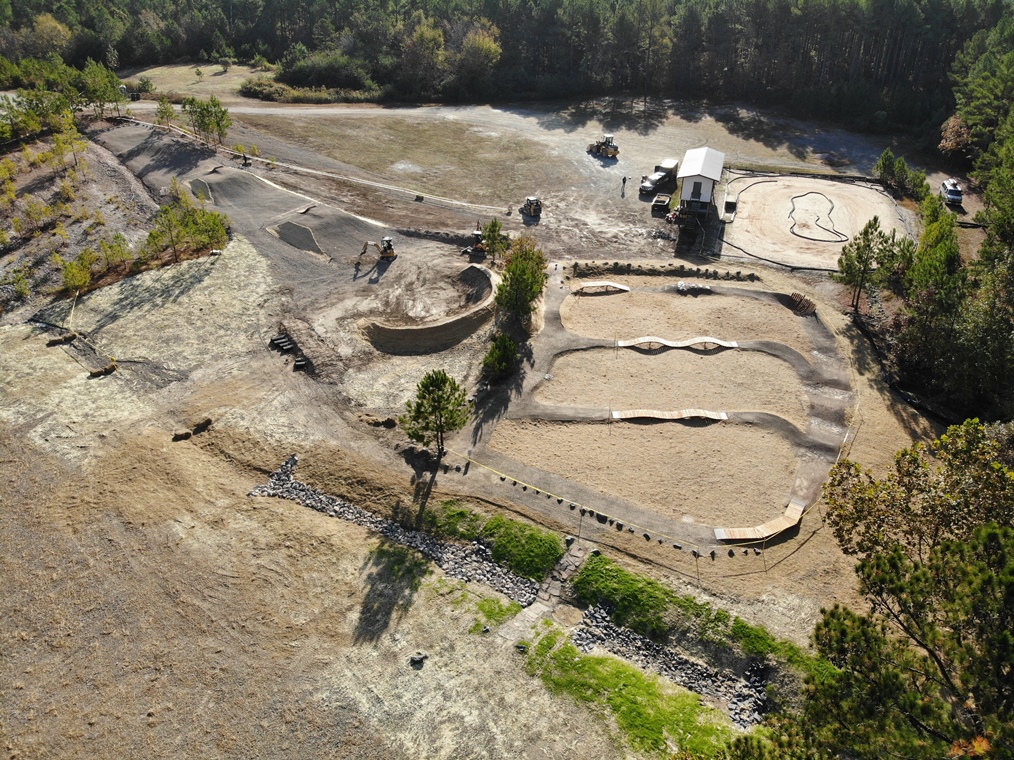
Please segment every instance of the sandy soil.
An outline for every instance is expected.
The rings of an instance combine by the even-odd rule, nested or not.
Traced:
[[[801,320],[785,307],[772,302],[726,295],[706,295],[679,297],[672,294],[634,291],[599,297],[571,296],[566,299],[560,311],[566,328],[581,335],[612,340],[654,335],[671,340],[708,336],[730,341],[755,340],[774,340],[785,344],[806,355],[814,349]],[[655,287],[663,286],[663,282],[654,282]],[[668,280],[664,284],[672,285],[676,281]],[[624,278],[616,278],[617,282],[625,283]]]
[[[35,450],[17,449],[6,435],[0,441],[6,477],[23,485],[22,493],[0,513],[0,567],[5,583],[5,622],[0,628],[3,711],[0,739],[12,757],[170,756],[243,757],[316,756],[358,758],[441,757],[539,757],[563,753],[618,753],[601,724],[589,721],[581,708],[553,698],[525,673],[510,642],[465,633],[476,619],[476,603],[490,591],[449,581],[438,571],[422,577],[419,589],[391,582],[377,536],[279,500],[246,498],[245,492],[263,477],[232,465],[190,443],[170,444],[164,435],[141,435],[97,461],[86,482]],[[430,655],[423,670],[409,668],[408,656],[419,649]]]
[[[749,254],[791,266],[836,269],[842,246],[858,233],[875,215],[879,218],[881,229],[888,233],[911,235],[911,215],[905,212],[880,187],[820,179],[748,174],[731,174],[727,182],[726,202],[737,202],[733,221],[725,226],[723,239],[726,244]]]
[[[790,366],[777,358],[755,352],[727,351],[708,355],[679,351],[648,355],[629,350],[598,349],[565,354],[555,361],[551,369],[552,379],[540,385],[535,396],[541,403],[603,407],[611,409],[648,409],[671,410],[697,408],[718,411],[766,411],[783,417],[803,429],[808,419],[808,402],[798,377]]]
[[[489,447],[538,468],[559,473],[605,492],[643,504],[667,520],[703,523],[707,525],[756,525],[782,513],[786,506],[794,472],[792,445],[776,433],[755,427],[724,424],[629,424],[593,425],[509,420],[498,425]]]

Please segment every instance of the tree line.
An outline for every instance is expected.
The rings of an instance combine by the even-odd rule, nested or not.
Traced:
[[[948,75],[958,53],[1000,21],[1009,5],[1000,0],[900,0],[890,3],[855,0],[679,0],[558,0],[487,2],[460,0],[456,2],[363,0],[192,0],[180,6],[167,0],[71,0],[57,4],[46,0],[0,0],[0,53],[13,61],[53,53],[79,65],[89,58],[113,67],[190,60],[278,61],[282,80],[300,86],[402,99],[556,96],[626,92],[653,96],[734,99],[792,106],[797,114],[837,118],[871,128],[928,123],[937,128],[953,110]]]
[[[925,182],[925,174],[910,167],[888,148],[874,167],[874,175],[897,194],[917,199],[923,226],[917,243],[884,235],[876,218],[842,249],[838,278],[852,288],[852,306],[858,310],[866,287],[888,289],[901,298],[902,307],[890,324],[879,326],[888,339],[889,359],[902,386],[941,406],[944,413],[955,418],[1010,419],[1014,414],[1014,110],[1014,17],[1006,16],[996,26],[973,37],[957,55],[952,73],[956,109],[943,125],[938,150],[970,164],[972,181],[981,189],[985,208],[975,219],[985,227],[985,237],[978,252],[961,254],[957,216]]]

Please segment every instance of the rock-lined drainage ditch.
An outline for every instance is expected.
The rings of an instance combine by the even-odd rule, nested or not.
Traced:
[[[329,495],[294,479],[294,472],[299,459],[293,454],[271,476],[267,484],[255,487],[248,495],[253,496],[266,496],[289,499],[328,516],[340,518],[375,531],[392,541],[415,549],[439,566],[450,577],[468,582],[482,583],[527,607],[535,601],[539,585],[534,581],[515,575],[492,561],[489,548],[478,542],[465,545],[441,541],[421,532],[406,529],[394,522],[377,516],[346,501]]]
[[[765,665],[758,660],[747,667],[744,679],[728,671],[716,670],[705,664],[688,658],[671,648],[663,646],[629,629],[617,626],[611,622],[609,612],[599,605],[586,611],[579,627],[570,635],[575,647],[586,653],[599,646],[616,655],[647,670],[651,670],[676,683],[719,704],[728,706],[727,712],[733,723],[742,728],[750,728],[763,720],[767,707]]]
[[[439,566],[448,576],[462,581],[483,583],[528,608],[539,597],[540,587],[535,581],[518,576],[493,562],[489,548],[477,540],[466,545],[442,541],[422,532],[410,530],[341,499],[324,493],[294,478],[298,458],[293,454],[270,477],[267,483],[254,488],[248,495],[288,499],[328,516],[345,520],[377,532],[392,541],[415,549]],[[748,728],[761,722],[766,708],[766,695],[763,663],[757,662],[748,667],[744,679],[690,659],[670,648],[664,647],[630,630],[612,624],[607,609],[596,607],[586,611],[579,626],[570,636],[575,646],[586,653],[598,646],[640,667],[652,670],[675,683],[728,707],[727,711],[733,723],[742,728]],[[542,594],[548,601],[558,601],[561,578],[553,578],[551,582],[556,593]]]

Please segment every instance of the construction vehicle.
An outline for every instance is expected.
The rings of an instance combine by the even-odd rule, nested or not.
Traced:
[[[461,254],[473,257],[484,257],[488,251],[487,243],[483,239],[483,233],[480,225],[477,221],[476,229],[472,232],[472,241],[470,245],[462,250]]]
[[[607,158],[616,158],[619,153],[619,147],[614,141],[614,135],[610,134],[605,134],[600,140],[593,142],[588,145],[587,152],[596,155]]]
[[[542,203],[536,196],[529,196],[520,208],[520,212],[528,216],[537,218],[541,216],[542,210]]]
[[[393,238],[386,236],[381,239],[380,244],[373,241],[368,241],[364,243],[360,256],[364,255],[370,246],[373,246],[378,252],[381,259],[392,259],[396,258],[396,253],[393,246]]]

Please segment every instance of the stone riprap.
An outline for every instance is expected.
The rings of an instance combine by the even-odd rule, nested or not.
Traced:
[[[489,547],[478,541],[462,544],[439,540],[425,533],[406,529],[395,523],[296,480],[294,476],[298,460],[293,454],[270,477],[268,483],[254,488],[249,495],[289,499],[330,517],[340,518],[377,532],[392,541],[415,549],[439,566],[449,577],[484,584],[527,607],[536,600],[540,588],[536,582],[516,575],[493,562]],[[766,706],[764,666],[760,661],[748,668],[745,678],[699,663],[630,630],[612,624],[608,610],[595,606],[585,612],[580,626],[571,633],[572,642],[585,653],[598,646],[642,668],[652,670],[664,677],[727,708],[729,716],[736,725],[746,728],[761,722]]]
[[[643,668],[653,670],[668,679],[692,691],[710,698],[719,705],[725,706],[732,721],[741,728],[748,728],[761,722],[766,710],[766,694],[763,663],[758,661],[748,667],[743,679],[730,672],[716,670],[707,665],[690,659],[641,635],[612,623],[609,612],[604,608],[600,606],[586,610],[581,626],[571,633],[571,641],[583,652],[589,652],[597,645],[612,653]]]
[[[328,516],[343,519],[379,533],[389,540],[415,549],[439,566],[450,577],[468,582],[482,583],[527,607],[535,601],[539,587],[535,581],[516,575],[492,561],[490,548],[478,541],[462,544],[439,540],[425,533],[407,529],[390,520],[378,516],[341,499],[331,496],[295,479],[294,475],[298,460],[293,454],[270,477],[268,483],[254,488],[249,495],[289,499]]]

